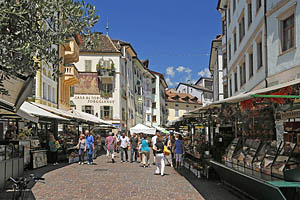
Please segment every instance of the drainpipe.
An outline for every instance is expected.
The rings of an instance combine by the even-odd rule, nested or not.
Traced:
[[[267,0],[264,0],[264,31],[265,29],[264,34],[264,41],[265,57],[265,85],[266,89],[268,86],[268,82],[267,78],[268,76],[268,54],[267,37],[267,15],[266,17],[267,9]]]

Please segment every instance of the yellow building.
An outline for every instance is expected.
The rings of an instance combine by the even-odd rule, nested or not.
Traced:
[[[62,56],[62,63],[59,67],[60,76],[59,77],[59,108],[65,110],[70,110],[70,87],[78,83],[79,83],[79,75],[78,71],[76,67],[73,63],[74,63],[78,62],[79,58],[79,44],[81,40],[79,35],[76,36],[71,38],[70,38],[68,42],[64,45],[60,45],[59,48],[59,54],[61,58]]]
[[[198,98],[186,93],[178,93],[176,90],[172,89],[168,89],[166,92],[166,105],[168,117],[168,122],[175,120],[180,117],[185,113],[200,107],[202,106],[202,103],[198,101]]]

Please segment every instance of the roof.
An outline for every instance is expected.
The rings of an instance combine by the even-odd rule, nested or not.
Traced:
[[[203,79],[213,81],[213,79],[208,77],[201,77],[196,81],[195,85],[196,85]]]
[[[215,61],[217,58],[217,53],[218,53],[216,48],[217,48],[222,45],[222,35],[219,35],[215,38],[217,39],[212,40],[211,47],[210,57],[209,62],[209,70],[212,71],[214,70],[214,65],[216,63],[212,61]]]
[[[176,90],[177,90],[180,84],[190,87],[194,88],[195,89],[204,91],[212,93],[213,91],[204,87],[193,84],[181,83],[179,83],[176,88]]]
[[[82,44],[80,44],[80,52],[88,52],[107,53],[120,53],[120,51],[115,45],[111,39],[107,35],[103,35],[102,33],[97,32],[92,34],[89,37],[85,35],[82,36],[82,40],[83,40]]]
[[[150,70],[150,72],[159,76],[161,81],[162,81],[165,86],[166,89],[168,86],[164,78],[164,75],[158,72],[157,72]]]
[[[191,95],[187,93],[177,93],[179,92],[175,93],[171,91],[173,90],[170,89],[166,91],[166,102],[170,102],[187,103],[198,104],[202,104],[199,100],[198,102],[198,98]]]
[[[135,56],[137,56],[137,53],[136,52],[130,43],[128,42],[117,39],[112,39],[112,41],[116,48],[120,51],[121,51],[121,47],[124,46],[129,46],[131,48],[132,52],[134,55]]]

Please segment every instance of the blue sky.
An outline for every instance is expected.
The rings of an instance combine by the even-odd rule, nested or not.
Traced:
[[[221,33],[221,23],[220,16],[216,9],[217,5],[217,0],[153,0],[149,1],[143,0],[87,0],[85,1],[95,6],[101,21],[94,27],[94,31],[106,32],[105,28],[108,18],[109,26],[109,36],[113,39],[120,39],[131,43],[136,51],[140,60],[149,59],[150,63],[149,68],[153,70],[164,74],[169,87],[175,87],[178,82],[196,81],[202,76],[208,76],[208,67],[211,42],[217,35]]]

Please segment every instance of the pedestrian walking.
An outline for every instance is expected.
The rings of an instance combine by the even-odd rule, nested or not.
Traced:
[[[79,165],[82,164],[84,164],[84,158],[86,146],[86,140],[84,134],[80,134],[79,140],[77,146],[78,151],[79,155]]]
[[[152,137],[151,141],[153,153],[153,165],[157,164],[156,163],[156,152],[153,147],[155,146],[156,142],[158,136],[160,135],[158,130],[157,129],[155,136]]]
[[[173,167],[172,152],[171,136],[172,135],[168,134],[165,140],[164,145],[166,145],[168,149],[171,153],[169,155],[165,155],[165,158],[168,163],[168,166],[169,164],[172,168]]]
[[[110,156],[113,164],[115,162],[114,157],[114,150],[116,146],[116,141],[114,137],[113,138],[113,133],[111,132],[109,132],[109,136],[105,139],[105,145],[107,152],[106,156],[107,156],[108,159]]]
[[[175,144],[176,161],[176,168],[181,168],[182,166],[182,157],[184,150],[184,143],[183,139],[181,135],[176,135]]]
[[[128,162],[128,150],[129,140],[125,133],[125,131],[120,138],[120,144],[121,158],[121,162],[125,162],[124,159],[124,152],[125,154],[126,162]]]
[[[156,169],[155,174],[158,175],[164,176],[165,161],[164,152],[163,136],[158,136],[157,139],[156,143],[153,147],[156,152]]]
[[[57,165],[58,164],[57,159],[58,161],[57,151],[58,149],[57,148],[56,141],[53,135],[51,134],[49,138],[49,143],[48,143],[49,145],[50,159],[53,164],[53,165]]]
[[[149,167],[151,165],[149,164],[150,152],[149,141],[147,140],[147,136],[145,135],[143,135],[143,138],[141,142],[141,151],[142,161],[142,165],[145,169],[145,167]]]
[[[142,141],[144,138],[144,134],[143,133],[139,133],[139,137],[138,148],[139,153],[140,163],[142,163],[142,156],[141,149]]]
[[[85,152],[87,152],[87,157],[88,165],[94,164],[93,163],[93,152],[95,148],[94,143],[94,139],[93,137],[88,130],[85,131],[86,141],[86,147]]]
[[[133,136],[131,137],[129,141],[130,141],[131,155],[131,163],[133,162],[133,158],[134,156],[134,161],[137,162],[138,146],[138,140],[139,140],[136,133],[133,133]]]

